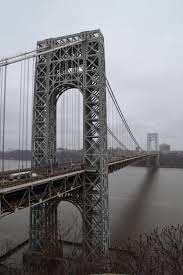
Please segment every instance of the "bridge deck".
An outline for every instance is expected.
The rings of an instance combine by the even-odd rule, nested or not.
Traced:
[[[55,198],[63,198],[67,197],[69,193],[74,192],[78,189],[82,191],[84,169],[79,169],[81,170],[70,171],[63,174],[49,176],[45,178],[41,179],[34,180],[27,182],[17,182],[12,186],[5,186],[0,188],[0,214],[8,214],[13,212],[17,209],[20,209],[44,202],[45,201]],[[127,166],[150,157],[154,157],[158,154],[144,154],[129,158],[113,161],[108,164],[108,172],[111,173]]]
[[[66,177],[77,176],[75,175],[80,174],[84,172],[84,170],[78,170],[80,171],[75,171],[63,174],[56,176],[51,177],[40,180],[38,180],[26,183],[18,184],[15,185],[10,187],[7,187],[0,189],[0,196],[5,193],[8,193],[24,189],[29,187],[34,188],[34,187],[39,185],[40,186],[45,184],[51,181],[55,181],[60,180]]]

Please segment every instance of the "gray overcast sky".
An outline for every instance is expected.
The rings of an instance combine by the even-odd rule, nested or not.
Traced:
[[[183,149],[183,129],[182,124],[183,110],[182,106],[183,96],[183,0],[116,0],[112,1],[102,0],[94,0],[90,1],[84,0],[71,1],[53,0],[1,0],[0,3],[1,14],[0,19],[0,32],[1,36],[0,53],[2,57],[27,49],[31,49],[35,47],[37,40],[93,29],[100,28],[104,35],[105,39],[106,63],[107,76],[111,83],[122,110],[139,141],[145,143],[147,132],[156,131],[160,134],[160,142],[168,142],[172,147],[172,149]]]

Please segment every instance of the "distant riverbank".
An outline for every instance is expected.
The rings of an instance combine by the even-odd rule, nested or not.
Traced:
[[[160,168],[183,168],[183,151],[171,151],[169,152],[160,152],[159,156],[159,160]],[[142,167],[146,167],[147,165],[147,161],[142,161],[138,163],[134,166]]]
[[[171,151],[169,152],[160,152],[159,159],[161,169],[162,168],[183,168],[183,151]],[[75,150],[70,150],[59,148],[57,150],[56,157],[58,161],[58,162],[73,161],[73,162],[78,161],[82,161],[83,157],[83,153],[82,150],[77,151]],[[32,157],[32,154],[30,150],[25,151],[13,150],[12,151],[8,151],[4,152],[4,158],[7,162],[12,161],[19,161],[20,158],[22,162],[26,161],[30,162]],[[142,167],[146,167],[148,162],[144,161],[140,161],[136,166]],[[1,153],[0,151],[0,159],[2,159],[3,155],[2,151]]]

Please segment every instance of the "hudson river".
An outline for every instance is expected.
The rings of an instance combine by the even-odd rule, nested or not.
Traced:
[[[183,223],[183,170],[179,169],[161,168],[154,173],[148,172],[147,168],[133,167],[127,167],[119,171],[109,175],[109,197],[111,243],[119,242],[128,236],[134,236],[137,234],[150,231],[157,226],[160,227],[174,224],[174,225]],[[6,247],[22,241],[28,237],[29,219],[29,213],[28,208],[6,217],[0,218],[0,250],[6,249]],[[66,239],[72,239],[78,242],[81,230],[81,218],[78,210],[70,204],[62,201],[59,206],[58,214],[60,223],[60,233]],[[71,233],[70,229],[71,225],[73,225],[73,229]],[[65,230],[62,229],[62,225],[64,225]]]

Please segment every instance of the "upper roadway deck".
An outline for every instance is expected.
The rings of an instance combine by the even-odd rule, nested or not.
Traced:
[[[54,198],[65,198],[69,193],[77,191],[78,192],[82,192],[82,188],[84,171],[81,167],[82,167],[80,163],[80,169],[78,165],[73,167],[69,171],[55,175],[44,175],[42,179],[31,179],[24,181],[19,181],[13,182],[11,186],[7,186],[7,181],[4,186],[0,186],[0,214],[6,214],[13,213],[16,209],[20,209],[44,202]],[[146,154],[135,156],[128,158],[119,159],[115,161],[109,162],[108,167],[108,172],[111,173],[127,166],[148,158],[157,156],[157,154],[151,154]]]

